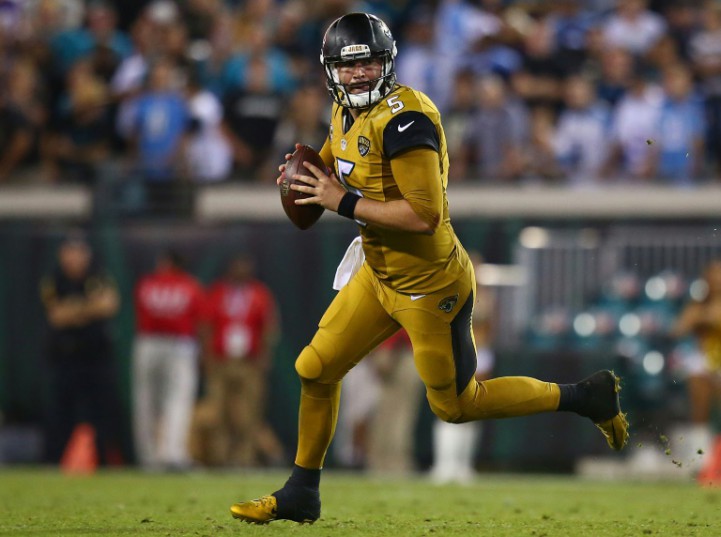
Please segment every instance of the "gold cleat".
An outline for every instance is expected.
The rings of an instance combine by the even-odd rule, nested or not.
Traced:
[[[275,496],[271,495],[267,495],[260,498],[244,502],[233,504],[230,509],[232,516],[236,519],[255,524],[266,524],[277,519],[277,501]]]
[[[612,418],[600,421],[594,421],[597,428],[602,432],[611,448],[618,451],[622,450],[628,441],[629,437],[629,425],[625,413],[621,412],[619,397],[619,393],[621,389],[620,382],[620,378],[611,371],[606,373],[611,375],[613,379],[615,400],[614,408],[617,412]]]
[[[310,509],[299,509],[284,513],[278,514],[278,505],[276,496],[272,495],[267,495],[257,499],[239,503],[233,504],[230,509],[233,518],[249,523],[261,525],[267,524],[276,520],[290,520],[303,524],[312,524],[320,517],[320,503],[319,499],[310,502]]]
[[[599,423],[595,423],[596,427],[602,432],[611,448],[618,451],[622,450],[629,438],[629,434],[628,430],[629,426],[625,413],[619,412],[616,416],[611,419]]]

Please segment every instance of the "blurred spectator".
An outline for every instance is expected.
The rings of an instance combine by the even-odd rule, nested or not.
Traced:
[[[667,34],[673,41],[676,49],[682,61],[688,61],[689,57],[689,53],[690,41],[699,28],[701,11],[699,7],[700,2],[696,0],[675,0],[666,2],[662,12],[668,25]]]
[[[250,49],[254,46],[252,41],[258,36],[254,34],[259,31],[268,36],[274,34],[277,14],[273,0],[247,0],[241,3],[234,19],[234,34],[235,42],[239,49],[245,51]]]
[[[652,167],[650,146],[658,135],[658,123],[663,101],[663,92],[658,86],[649,82],[645,73],[637,71],[632,78],[629,88],[625,95],[619,102],[613,114],[611,129],[609,154],[604,173],[607,179],[620,179],[636,182],[652,180]]]
[[[452,84],[458,70],[462,68],[462,62],[466,60],[476,46],[482,46],[485,38],[498,34],[501,30],[502,24],[501,20],[495,15],[479,8],[476,3],[468,0],[442,0],[438,5],[435,15],[435,24],[434,28],[436,57],[435,88],[431,95],[435,97],[434,101],[441,112],[445,111],[449,103],[452,92]]]
[[[370,430],[380,393],[380,381],[370,360],[364,358],[350,370],[348,374],[344,377],[337,423],[333,446],[334,458],[339,467],[356,470],[361,470],[367,467],[370,444]]]
[[[190,121],[187,103],[181,89],[182,84],[180,74],[175,65],[168,60],[160,58],[149,68],[147,88],[121,108],[118,118],[118,130],[129,143],[131,150],[130,172],[140,177],[144,183],[148,206],[152,210],[165,210],[173,208],[173,202],[177,202],[181,193],[177,179],[183,175],[185,160],[181,157]]]
[[[77,61],[68,74],[67,93],[60,103],[61,108],[58,112],[54,122],[55,126],[44,144],[44,155],[51,168],[51,177],[58,181],[69,182],[78,182],[93,185],[97,179],[98,167],[107,157],[110,151],[113,132],[109,110],[109,92],[105,83],[94,74],[88,61]]]
[[[626,94],[641,70],[654,79],[672,63],[692,68],[704,96],[707,115],[706,154],[690,163],[694,176],[707,174],[703,160],[709,161],[712,176],[721,176],[721,91],[717,91],[720,14],[715,2],[623,0],[568,0],[510,2],[501,0],[453,0],[350,3],[346,0],[327,0],[323,2],[254,0],[160,0],[123,6],[123,29],[118,29],[116,2],[68,0],[12,0],[0,12],[0,78],[9,90],[18,69],[33,71],[35,91],[23,91],[25,105],[17,106],[17,97],[0,96],[0,145],[11,148],[0,156],[0,182],[12,174],[20,183],[39,176],[36,140],[53,142],[42,145],[52,176],[88,179],[92,174],[85,165],[63,163],[77,139],[99,124],[100,118],[71,112],[68,103],[70,72],[78,61],[91,66],[92,74],[110,85],[111,97],[102,115],[119,122],[120,139],[116,133],[104,157],[134,158],[141,137],[150,152],[137,162],[138,174],[153,181],[148,189],[151,198],[173,194],[161,204],[188,203],[190,190],[171,187],[167,179],[190,173],[172,164],[188,164],[182,157],[182,113],[175,109],[154,149],[138,127],[140,94],[147,100],[150,65],[165,62],[178,70],[174,90],[182,90],[182,72],[200,72],[199,95],[210,90],[223,104],[223,127],[231,143],[235,175],[249,181],[269,177],[268,166],[284,136],[274,134],[295,95],[322,80],[317,43],[328,22],[351,9],[362,8],[385,16],[399,33],[398,80],[430,95],[442,113],[457,113],[455,80],[460,72],[470,71],[477,80],[496,74],[510,84],[513,93],[505,98],[517,109],[552,108],[555,128],[563,105],[563,79],[581,73],[596,79],[598,97],[610,104],[615,118]],[[648,158],[642,171],[627,172],[625,164],[613,158],[609,172],[655,181],[656,162]],[[128,186],[122,194],[128,208],[142,205],[143,190],[129,174]],[[506,158],[505,180],[516,178],[529,159]],[[469,162],[452,157],[453,179],[472,173]],[[548,117],[543,111],[536,117],[538,134],[549,131],[542,126]],[[145,120],[159,128],[161,114],[154,110]],[[325,108],[306,123],[324,122],[329,109]],[[529,177],[537,179],[545,173],[529,170]],[[622,117],[627,114],[630,102],[624,102]],[[24,73],[17,85],[28,85]],[[630,143],[632,136],[616,133]],[[543,153],[542,142],[534,149]]]
[[[221,124],[223,115],[222,106],[215,95],[203,88],[194,72],[189,78],[186,88],[187,104],[190,117],[190,123],[187,139],[187,149],[184,156],[187,161],[185,167],[191,179],[198,182],[215,182],[223,180],[229,176],[232,166],[232,150],[230,144],[221,128]]]
[[[174,251],[166,251],[158,256],[155,271],[143,277],[135,288],[136,335],[133,353],[133,408],[136,455],[139,463],[144,469],[185,470],[191,462],[188,452],[189,431],[198,381],[198,330],[204,315],[204,294],[200,283],[184,269],[182,259]]]
[[[180,23],[176,4],[160,0],[148,5],[131,27],[133,50],[132,54],[124,59],[115,72],[111,82],[114,95],[120,100],[135,96],[142,90],[145,84],[151,64],[164,60],[178,68],[184,68],[189,66],[187,31],[184,25]]]
[[[289,109],[275,131],[270,154],[260,174],[260,181],[274,181],[276,176],[279,163],[284,162],[284,155],[295,150],[294,144],[298,141],[320,150],[328,134],[328,121],[324,120],[323,112],[327,110],[326,93],[317,86],[313,85],[307,85],[298,89],[291,100]]]
[[[471,481],[475,473],[473,462],[483,422],[451,423],[435,418],[433,427],[434,462],[429,474],[433,481],[440,484],[451,482],[464,483]],[[487,380],[491,377],[495,361],[492,344],[494,326],[495,298],[489,289],[483,286],[479,280],[481,274],[483,259],[478,253],[472,251],[471,256],[476,272],[476,293],[472,318],[473,334],[476,350],[476,379],[480,381]]]
[[[156,37],[155,32],[156,28],[150,19],[146,17],[141,17],[132,24],[131,35],[133,46],[133,53],[123,60],[118,67],[111,81],[112,94],[119,100],[134,96],[143,88],[148,69],[148,65],[153,54],[157,54]]]
[[[501,0],[480,0],[482,12],[488,22],[495,18],[495,26],[491,32],[472,41],[470,50],[460,58],[459,68],[471,70],[479,76],[483,76],[495,74],[507,80],[512,74],[520,69],[522,61],[522,57],[516,49],[520,44],[520,35],[515,26],[509,23],[504,4]]]
[[[186,70],[190,65],[192,59],[189,55],[189,46],[187,29],[182,22],[178,21],[164,24],[156,25],[157,31],[157,55],[168,58],[177,67]]]
[[[255,179],[260,165],[265,162],[284,108],[285,97],[272,83],[272,67],[264,56],[256,56],[249,59],[244,71],[245,77],[243,86],[229,93],[224,103],[224,130],[232,145],[236,168],[242,179],[247,180]]]
[[[597,99],[594,86],[591,81],[581,76],[572,76],[565,83],[565,101],[566,107],[560,114],[554,140],[555,154],[571,186],[582,186],[599,185],[601,168],[606,161],[607,145],[607,137],[610,121],[610,114],[606,104]]]
[[[39,97],[38,76],[35,65],[26,61],[19,61],[9,69],[4,92],[0,92],[0,147],[4,149],[0,153],[0,184],[12,179],[17,182],[37,182],[41,175],[37,164],[38,140],[47,118],[47,111]]]
[[[694,352],[690,353],[685,365],[690,406],[690,419],[692,427],[688,433],[687,442],[694,450],[702,454],[710,451],[713,436],[710,422],[713,411],[721,399],[721,261],[716,260],[706,265],[703,276],[707,291],[703,298],[690,301],[683,309],[674,327],[672,334],[677,339],[692,337]]]
[[[455,181],[468,179],[469,175],[468,164],[464,155],[464,142],[471,120],[478,111],[478,103],[476,77],[470,70],[461,70],[456,75],[455,83],[453,85],[453,96],[448,110],[444,115],[444,129],[449,159],[452,164],[449,169],[449,180]]]
[[[554,143],[556,136],[556,130],[553,111],[545,107],[536,107],[531,114],[530,138],[528,146],[524,154],[525,159],[523,175],[524,183],[531,183],[539,182],[547,184],[559,183],[564,178],[564,174],[556,158]]]
[[[170,181],[177,173],[176,167],[183,137],[187,130],[188,112],[183,94],[179,90],[179,73],[174,65],[166,59],[159,59],[150,68],[147,78],[146,89],[130,102],[118,119],[120,132],[129,140],[137,155],[134,166],[145,179],[153,181]]]
[[[551,2],[549,18],[549,23],[552,27],[557,57],[560,64],[564,66],[567,73],[576,73],[581,69],[587,58],[587,34],[594,24],[594,16],[587,11],[584,0],[556,0]]]
[[[251,93],[264,93],[278,95],[290,93],[295,87],[295,81],[289,60],[285,53],[274,45],[273,36],[269,29],[259,26],[251,29],[246,37],[247,41],[244,47],[229,57],[218,74],[219,79],[216,83],[221,98],[229,97],[232,92],[239,90]]]
[[[132,53],[132,45],[128,37],[121,31],[117,29],[117,19],[114,7],[109,3],[103,0],[93,0],[87,4],[85,13],[86,27],[66,30],[53,37],[51,44],[59,72],[63,75],[78,59],[91,58],[95,59],[98,74],[110,75],[121,61]]]
[[[705,4],[702,18],[703,26],[701,30],[692,37],[689,45],[692,64],[695,73],[698,78],[705,101],[707,123],[706,152],[712,166],[712,172],[718,180],[721,176],[721,5],[711,1]]]
[[[188,36],[191,41],[195,42],[208,40],[219,15],[223,13],[222,0],[189,0],[180,5],[181,14],[184,25],[187,29]]]
[[[202,462],[213,465],[235,465],[243,467],[254,467],[261,463],[273,465],[283,461],[283,449],[265,418],[268,374],[272,364],[274,345],[277,339],[279,326],[275,300],[270,289],[255,277],[255,261],[247,255],[240,255],[231,260],[223,277],[211,286],[208,293],[208,316],[209,330],[204,339],[204,361],[207,385],[207,393],[200,405],[202,415],[197,417],[193,443],[196,458]]]
[[[667,66],[663,73],[663,87],[665,96],[656,127],[656,135],[652,140],[651,149],[654,160],[652,175],[658,177],[663,182],[677,186],[693,186],[699,178],[703,163],[705,124],[701,101],[695,93],[690,71],[681,64]]]
[[[117,374],[109,323],[119,309],[119,296],[113,281],[94,261],[90,247],[82,235],[74,233],[63,238],[58,250],[57,269],[41,281],[41,294],[49,326],[47,345],[50,392],[47,420],[46,442],[48,462],[59,462],[74,428],[80,423],[88,423],[94,428],[98,456],[101,464],[122,462],[119,428],[120,418],[117,388]]]
[[[645,60],[648,65],[652,67],[655,72],[660,72],[664,70],[666,66],[683,63],[677,43],[670,35],[663,35],[648,52],[645,56]]]
[[[650,50],[665,33],[667,29],[667,23],[660,15],[649,10],[647,0],[617,0],[616,10],[604,21],[602,29],[604,41],[607,47],[623,48],[638,56],[643,56]]]
[[[274,36],[275,46],[287,56],[294,79],[304,82],[308,79],[323,82],[323,74],[318,72],[317,53],[317,41],[315,36],[310,36],[307,27],[312,15],[308,12],[309,7],[304,0],[289,0],[280,5],[276,20],[276,26]]]
[[[526,33],[523,43],[523,62],[520,70],[513,75],[512,80],[513,89],[518,95],[531,108],[542,106],[559,107],[561,100],[561,91],[562,79],[566,73],[566,67],[555,53],[555,45],[552,25],[548,19],[543,18],[532,23]]]
[[[24,12],[29,31],[48,39],[59,32],[76,29],[82,25],[86,10],[83,0],[32,0],[24,4]]]
[[[403,34],[402,47],[403,53],[398,56],[396,70],[399,83],[412,87],[428,95],[432,100],[436,101],[436,91],[438,62],[435,48],[433,44],[433,37],[432,14],[427,11],[420,11],[407,22]]]
[[[611,48],[603,51],[600,58],[599,72],[598,80],[596,84],[598,96],[612,106],[616,106],[628,90],[635,77],[639,76],[639,73],[634,74],[634,70],[639,70],[643,69],[643,65],[639,63],[635,62],[633,55],[627,50],[620,48]]]
[[[370,423],[367,459],[367,467],[369,471],[384,475],[406,475],[414,470],[414,432],[420,407],[420,399],[423,392],[423,385],[416,371],[411,344],[406,332],[402,329],[393,336],[384,342],[365,359],[370,363],[377,377],[379,385],[378,399]]]
[[[479,83],[479,109],[471,118],[464,144],[465,148],[464,155],[465,163],[469,168],[470,176],[485,182],[494,183],[513,183],[522,174],[523,166],[522,155],[527,142],[528,122],[528,113],[524,104],[511,97],[503,80],[497,77],[484,77]]]

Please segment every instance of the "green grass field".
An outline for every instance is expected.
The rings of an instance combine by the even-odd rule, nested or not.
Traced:
[[[184,475],[150,475],[126,471],[101,473],[90,477],[66,477],[48,470],[0,470],[0,535],[35,536],[164,536],[297,535],[328,536],[491,536],[495,537],[632,536],[721,536],[721,489],[701,489],[691,483],[617,483],[588,481],[569,477],[482,475],[470,486],[436,486],[421,478],[406,480],[384,480],[327,472],[322,482],[323,516],[316,524],[303,526],[288,522],[278,522],[265,526],[253,526],[233,521],[227,509],[234,500],[255,497],[276,489],[284,480],[287,473],[196,473]]]

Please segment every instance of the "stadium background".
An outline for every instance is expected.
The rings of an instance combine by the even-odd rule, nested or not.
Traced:
[[[54,265],[55,248],[65,231],[78,226],[87,229],[97,255],[118,282],[123,298],[121,311],[113,325],[128,420],[130,347],[134,329],[130,293],[139,274],[151,268],[153,258],[162,247],[175,246],[189,259],[191,271],[206,283],[217,277],[227,255],[244,248],[257,256],[259,273],[279,298],[283,330],[272,373],[276,386],[269,410],[271,422],[287,446],[294,446],[298,386],[292,360],[308,338],[333,293],[330,286],[336,265],[355,233],[352,225],[328,214],[312,231],[300,233],[285,220],[270,176],[253,179],[238,174],[219,185],[185,182],[168,183],[171,199],[156,206],[138,204],[137,176],[126,176],[119,164],[127,156],[120,140],[113,140],[112,157],[99,164],[94,183],[81,185],[62,175],[53,185],[37,177],[10,180],[0,186],[0,404],[4,442],[16,432],[21,440],[36,438],[44,403],[43,348],[44,316],[38,293],[38,279]],[[625,374],[624,401],[633,417],[634,438],[649,437],[656,443],[665,426],[684,417],[683,379],[667,366],[652,375],[642,367],[643,355],[622,357],[614,344],[616,335],[600,338],[576,338],[570,325],[562,342],[531,337],[532,320],[546,306],[565,305],[567,321],[588,310],[616,269],[634,270],[643,282],[666,269],[678,271],[687,283],[698,276],[704,263],[720,253],[717,232],[721,224],[717,179],[718,148],[711,147],[706,174],[679,189],[660,177],[647,178],[645,184],[620,182],[610,187],[598,176],[586,191],[573,188],[567,178],[525,182],[523,178],[501,185],[494,179],[473,174],[449,186],[453,223],[465,247],[481,252],[489,263],[520,267],[526,276],[524,285],[501,286],[503,323],[499,330],[496,374],[525,374],[562,381],[572,381],[597,368],[611,366]],[[485,436],[481,461],[490,469],[570,470],[576,456],[605,453],[605,445],[593,429],[567,415],[491,423]],[[334,10],[375,9],[390,19],[400,40],[410,13],[432,18],[435,9],[455,2],[338,2],[309,3],[328,7],[328,12],[307,10],[308,22],[313,31],[302,36],[305,44],[312,43],[311,81],[323,82],[317,60],[318,30]],[[430,464],[430,419],[425,403],[417,431],[417,458],[421,468]],[[702,2],[650,2],[655,13],[667,16],[674,5],[694,12],[691,34],[701,28]],[[149,2],[123,2],[118,25],[126,32]],[[636,252],[651,251],[652,262],[643,266],[642,257],[621,259],[609,248],[620,241]],[[538,9],[544,2],[490,2],[467,2],[476,7]],[[2,15],[4,39],[16,28],[15,9],[21,2],[5,2]],[[579,2],[600,21],[611,14],[614,1]],[[38,452],[4,445],[6,458],[34,461]],[[548,229],[542,246],[523,245],[524,230]],[[7,77],[21,47],[3,47],[2,76]],[[219,2],[229,9],[241,11],[254,2]],[[292,2],[270,2],[270,18]],[[689,37],[668,31],[681,44]],[[669,341],[660,341],[665,357],[670,349]],[[551,2],[552,9],[570,2]],[[652,151],[653,138],[644,141]]]
[[[190,270],[206,283],[217,277],[228,255],[243,249],[257,255],[259,272],[278,298],[282,317],[282,335],[275,354],[272,375],[274,386],[269,408],[269,420],[287,447],[292,448],[295,441],[296,410],[299,388],[292,364],[298,351],[307,341],[333,292],[330,286],[336,265],[355,232],[354,227],[329,214],[312,231],[300,232],[284,219],[274,189],[267,193],[268,213],[265,220],[204,223],[196,218],[159,221],[113,220],[106,215],[89,226],[91,241],[100,260],[117,281],[123,298],[121,312],[113,323],[119,370],[128,420],[130,355],[134,326],[131,298],[133,284],[141,273],[151,269],[156,253],[165,246],[175,247],[190,260]],[[0,401],[4,415],[5,438],[13,430],[32,440],[42,419],[45,388],[43,338],[45,326],[38,290],[39,277],[53,267],[56,246],[66,230],[79,222],[65,216],[48,224],[46,207],[40,219],[5,219],[0,228],[0,248],[3,253],[0,265],[0,318],[3,328],[0,339]],[[496,374],[523,374],[569,382],[601,367],[615,367],[625,378],[624,402],[633,417],[634,438],[659,443],[658,437],[674,422],[686,418],[683,379],[667,367],[659,373],[649,374],[642,369],[640,357],[621,357],[611,338],[571,342],[552,347],[531,338],[527,330],[503,338],[503,330],[515,330],[509,319],[499,330]],[[593,429],[571,416],[558,415],[493,422],[487,428],[480,459],[482,467],[495,470],[512,469],[572,471],[578,456],[606,454],[606,445]],[[585,233],[589,228],[602,235],[618,224],[618,220],[585,222],[576,218],[566,221],[557,216],[553,219],[523,218],[493,220],[463,217],[454,220],[460,237],[468,247],[486,252],[489,263],[519,265],[519,235],[532,224],[565,234]],[[416,459],[421,469],[432,462],[430,427],[432,417],[424,401],[418,401],[423,410],[416,429]],[[646,220],[627,225],[626,231],[663,234],[669,224],[659,222],[656,228]],[[711,239],[718,223],[690,219],[686,225],[691,229],[703,229]],[[18,455],[17,449],[5,454],[29,463],[40,454],[31,448]],[[569,296],[583,310],[592,293]],[[682,231],[685,226],[675,223],[673,229]],[[514,304],[506,302],[500,307],[512,309]]]

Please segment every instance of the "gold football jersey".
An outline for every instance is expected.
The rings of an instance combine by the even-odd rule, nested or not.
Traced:
[[[413,294],[429,293],[444,287],[464,274],[465,268],[470,261],[457,239],[450,222],[446,192],[449,165],[445,136],[440,121],[440,113],[427,95],[400,84],[393,91],[373,107],[363,111],[352,124],[348,111],[334,103],[328,141],[333,157],[337,177],[349,191],[373,200],[388,201],[403,199],[402,191],[392,174],[390,159],[401,158],[404,151],[427,146],[437,151],[442,189],[424,188],[423,182],[437,175],[433,172],[427,177],[413,178],[412,189],[416,198],[431,197],[438,191],[443,200],[427,199],[429,206],[441,206],[440,222],[433,236],[388,229],[359,222],[367,262],[381,281],[398,292]]]

